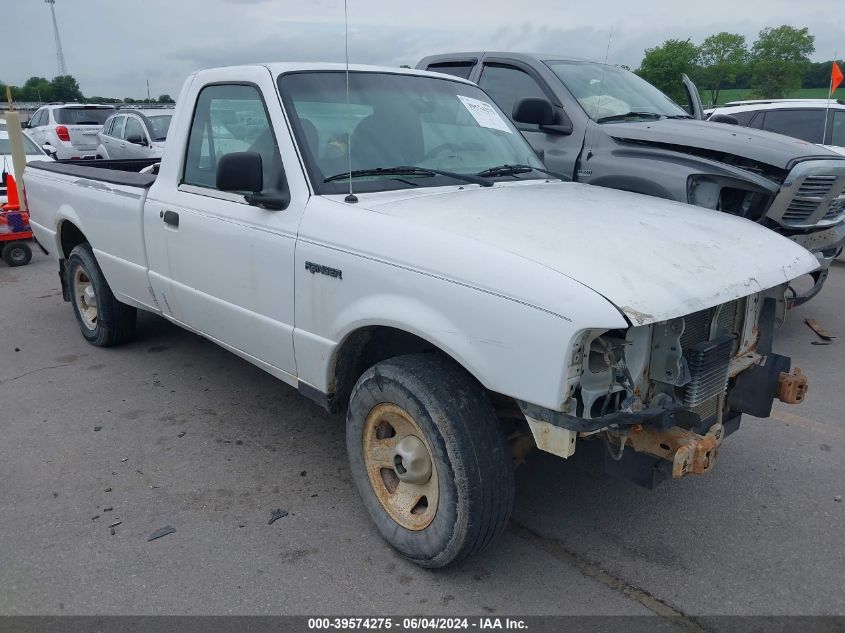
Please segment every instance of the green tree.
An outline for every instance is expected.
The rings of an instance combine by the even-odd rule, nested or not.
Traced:
[[[50,83],[53,96],[53,100],[69,102],[74,101],[80,102],[85,100],[77,81],[72,75],[56,76]]]
[[[35,101],[48,102],[54,100],[51,82],[42,77],[30,77],[19,90],[16,99],[23,101]]]
[[[761,30],[751,49],[750,59],[752,72],[752,87],[755,96],[762,98],[784,98],[790,93],[800,88],[803,75],[810,65],[809,55],[815,51],[814,36],[809,33],[806,27],[800,29],[786,25],[776,27],[768,27]]]
[[[160,103],[170,104],[171,103],[175,103],[175,102],[169,94],[163,94],[158,97],[157,102]]]
[[[682,83],[682,74],[686,74],[696,78],[698,71],[698,48],[689,40],[668,39],[660,46],[645,50],[644,58],[636,72],[639,76],[657,87],[679,103],[684,103],[686,98]]]
[[[123,100],[123,103],[132,104],[137,103],[137,101],[133,98],[129,97],[125,97]]]
[[[703,87],[710,91],[710,100],[712,105],[718,103],[720,90],[735,82],[738,74],[746,66],[748,59],[748,52],[744,35],[721,32],[706,38],[699,47],[700,79]]]

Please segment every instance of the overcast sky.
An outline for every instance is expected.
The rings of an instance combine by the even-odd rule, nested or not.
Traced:
[[[575,3],[558,0],[483,1],[440,0],[350,0],[350,62],[413,66],[424,55],[442,52],[485,49],[548,52],[604,60],[609,28],[614,26],[609,61],[637,67],[645,48],[658,45],[668,38],[691,38],[696,44],[711,33],[726,30],[746,35],[750,45],[760,28],[785,24],[808,27],[816,37],[815,59],[832,59],[834,52],[845,53],[845,25],[841,0],[714,0],[700,1],[632,0],[595,0]],[[343,0],[331,0],[56,0],[56,10],[68,71],[77,78],[86,96],[145,97],[145,79],[149,79],[153,97],[166,92],[176,97],[185,75],[198,68],[249,62],[278,61],[343,61]],[[41,0],[0,0],[0,81],[20,85],[30,76],[52,77],[58,73],[49,7]]]

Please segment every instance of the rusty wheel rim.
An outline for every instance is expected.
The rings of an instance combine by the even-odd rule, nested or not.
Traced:
[[[77,309],[86,328],[92,331],[96,329],[98,320],[98,310],[96,296],[93,285],[85,270],[81,268],[77,268],[73,276],[73,293]]]
[[[372,409],[365,420],[363,438],[364,462],[371,485],[381,505],[394,521],[409,530],[419,531],[430,525],[436,514],[439,497],[437,470],[431,455],[431,450],[420,427],[409,413],[395,404],[382,403]]]

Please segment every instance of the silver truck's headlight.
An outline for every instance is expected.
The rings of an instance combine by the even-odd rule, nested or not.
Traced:
[[[688,178],[687,185],[687,202],[694,205],[726,212],[755,221],[760,220],[766,212],[772,199],[771,193],[744,182],[734,179],[701,175],[693,175]]]

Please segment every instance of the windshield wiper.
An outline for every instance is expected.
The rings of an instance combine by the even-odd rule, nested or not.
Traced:
[[[597,123],[602,123],[617,120],[624,120],[629,118],[644,117],[655,119],[660,119],[665,115],[653,112],[630,111],[626,113],[601,117],[596,120]]]
[[[458,180],[488,187],[494,184],[490,181],[477,175],[463,174],[435,169],[410,166],[396,166],[392,167],[362,169],[339,173],[324,179],[324,183],[352,178],[361,177],[387,175],[415,175],[426,176],[443,175]]]
[[[563,174],[545,169],[525,164],[504,164],[497,166],[488,168],[475,174],[477,176],[489,178],[493,177],[514,175],[534,171],[543,173],[564,181],[571,181],[571,178]]]

